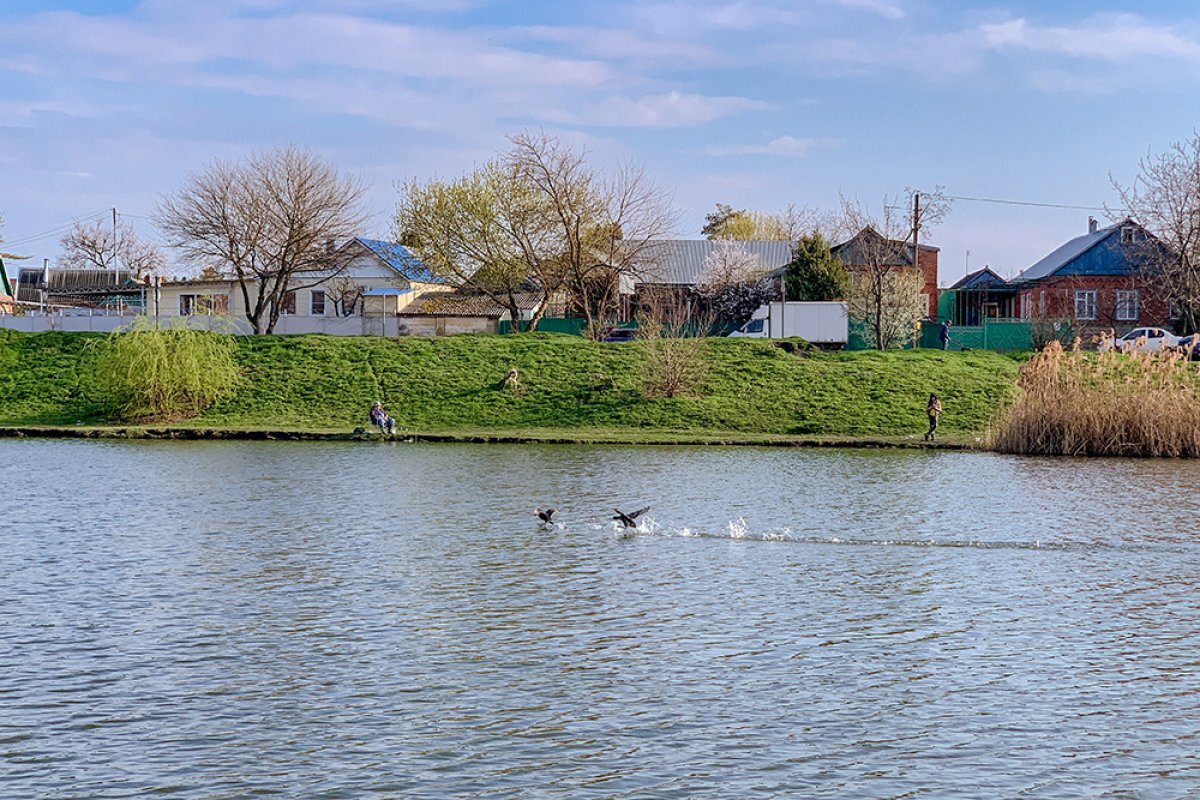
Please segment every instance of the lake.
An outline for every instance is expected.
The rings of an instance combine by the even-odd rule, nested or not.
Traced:
[[[1200,791],[1200,462],[1020,458],[968,452],[749,448],[0,440],[0,482],[6,493],[0,531],[0,797],[19,797],[594,798],[1195,797]],[[622,536],[610,516],[649,505],[639,530]],[[558,526],[542,531],[531,512],[546,503],[560,509]]]

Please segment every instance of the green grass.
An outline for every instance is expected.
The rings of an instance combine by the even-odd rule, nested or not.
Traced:
[[[518,335],[396,339],[312,336],[238,338],[237,358],[245,377],[238,390],[187,425],[217,428],[346,431],[365,423],[370,402],[381,398],[405,431],[525,434],[574,432],[582,438],[638,440],[666,435],[717,441],[739,437],[904,437],[925,429],[924,405],[930,391],[938,392],[943,402],[942,430],[950,437],[980,435],[998,407],[1012,398],[1019,360],[990,352],[895,351],[792,354],[766,341],[713,339],[705,343],[706,378],[687,397],[647,398],[642,391],[646,342],[603,344],[561,334]],[[24,334],[0,330],[0,426],[108,424],[96,396],[89,354],[96,336],[64,333]],[[517,366],[524,391],[516,396],[501,385],[510,366]]]

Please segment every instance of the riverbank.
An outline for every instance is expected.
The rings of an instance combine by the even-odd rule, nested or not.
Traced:
[[[978,449],[980,439],[956,436],[928,442],[915,435],[884,437],[787,436],[766,434],[752,435],[737,432],[700,434],[637,431],[545,430],[521,431],[478,431],[468,430],[449,432],[399,431],[393,437],[384,437],[372,432],[362,433],[339,431],[111,425],[107,426],[0,426],[0,438],[69,438],[123,440],[351,441],[370,443],[405,443],[428,442],[461,443],[672,445],[713,446],[810,447],[841,447],[867,449],[897,448],[951,450]]]
[[[15,435],[70,435],[160,438],[351,438],[353,428],[366,425],[365,414],[372,401],[380,398],[394,415],[402,432],[427,440],[781,444],[902,445],[919,439],[925,427],[924,407],[929,391],[938,392],[945,408],[940,432],[948,442],[968,447],[986,428],[997,408],[1012,399],[1019,360],[991,352],[920,351],[811,353],[791,352],[768,341],[714,339],[704,342],[697,355],[699,374],[687,393],[674,397],[655,396],[646,389],[653,342],[603,344],[557,334],[390,339],[310,336],[238,338],[237,356],[244,377],[237,391],[195,419],[173,425],[117,426],[100,405],[89,363],[96,335],[63,333],[23,334],[0,331],[0,425]],[[520,389],[506,387],[503,378],[511,366],[518,369]]]

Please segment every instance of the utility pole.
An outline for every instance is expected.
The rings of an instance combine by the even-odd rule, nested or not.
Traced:
[[[913,195],[913,215],[912,222],[913,228],[912,232],[913,244],[913,265],[919,275],[923,278],[923,274],[919,262],[919,241],[920,219],[920,193],[915,191]],[[929,315],[929,309],[927,304],[926,314]]]
[[[119,267],[118,263],[119,243],[118,220],[118,215],[116,207],[112,207],[113,240],[114,254],[113,252],[114,275],[115,279],[119,282]]]

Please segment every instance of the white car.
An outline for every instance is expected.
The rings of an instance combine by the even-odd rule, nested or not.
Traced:
[[[1132,330],[1117,339],[1105,339],[1100,346],[1100,352],[1115,349],[1121,352],[1157,352],[1167,348],[1179,347],[1181,338],[1162,328],[1154,327],[1140,327]]]

